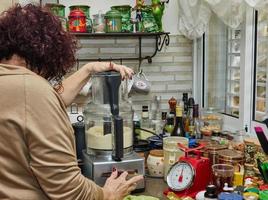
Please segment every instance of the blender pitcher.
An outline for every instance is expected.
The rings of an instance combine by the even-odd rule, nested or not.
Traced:
[[[128,117],[121,111],[119,115],[119,103],[121,100],[121,76],[118,72],[110,71],[108,72],[97,73],[92,76],[92,101],[87,106],[84,112],[85,116],[86,125],[87,145],[88,153],[100,153],[100,151],[106,151],[104,152],[112,151],[112,159],[116,161],[120,161],[124,154],[125,149],[132,147],[133,143],[132,133],[132,129],[129,125],[128,121],[131,121],[130,117],[132,116],[128,112]]]

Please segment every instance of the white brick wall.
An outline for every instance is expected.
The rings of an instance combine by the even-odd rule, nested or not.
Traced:
[[[172,96],[181,100],[183,91],[191,94],[192,90],[192,42],[183,36],[177,35],[179,36],[170,36],[170,44],[168,47],[164,47],[162,51],[157,53],[157,54],[152,60],[153,62],[149,64],[146,60],[143,62],[141,67],[145,74],[152,84],[151,92],[147,95],[137,94],[132,94],[133,107],[140,112],[142,105],[149,105],[155,95],[161,96],[161,109],[165,110],[168,109],[168,101]],[[78,52],[78,57],[83,58],[86,56],[89,58],[95,58],[102,57],[106,58],[113,57],[119,58],[120,57],[127,56],[138,57],[138,41],[132,38],[128,39],[125,38],[121,39],[112,39],[108,38],[102,39],[81,39],[80,41],[82,48]],[[149,55],[153,52],[155,41],[149,38],[147,39],[142,39],[142,51],[144,55]],[[123,61],[123,64],[131,67],[137,71],[138,62],[132,61]],[[77,102],[81,104],[86,101],[86,98],[78,97]]]

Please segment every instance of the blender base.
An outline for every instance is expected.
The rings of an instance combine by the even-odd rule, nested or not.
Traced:
[[[129,172],[128,173],[128,178],[130,178],[136,175],[145,175],[145,173],[144,158],[141,158],[137,153],[133,152],[129,153],[119,162],[112,160],[111,154],[110,156],[90,155],[85,152],[87,151],[83,151],[83,159],[84,163],[83,168],[83,172],[84,176],[90,179],[100,186],[103,186],[105,183],[107,178],[109,178],[114,168],[118,169],[119,175],[125,171]],[[145,189],[145,182],[144,180],[139,182],[134,192],[143,192]]]

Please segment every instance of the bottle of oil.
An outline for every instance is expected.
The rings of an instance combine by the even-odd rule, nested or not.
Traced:
[[[176,108],[176,115],[174,129],[171,135],[172,136],[183,136],[185,135],[183,126],[182,111],[182,107],[177,105]]]

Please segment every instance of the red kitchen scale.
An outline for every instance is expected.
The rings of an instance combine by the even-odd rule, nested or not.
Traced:
[[[211,177],[211,167],[209,159],[204,157],[201,157],[201,153],[200,149],[204,147],[204,145],[200,145],[199,147],[191,149],[187,148],[180,144],[178,144],[179,148],[185,152],[185,156],[181,157],[170,169],[167,175],[167,183],[169,187],[163,194],[168,195],[169,192],[173,192],[179,197],[188,197],[195,198],[196,194],[201,191],[206,189],[206,186],[210,183]]]

